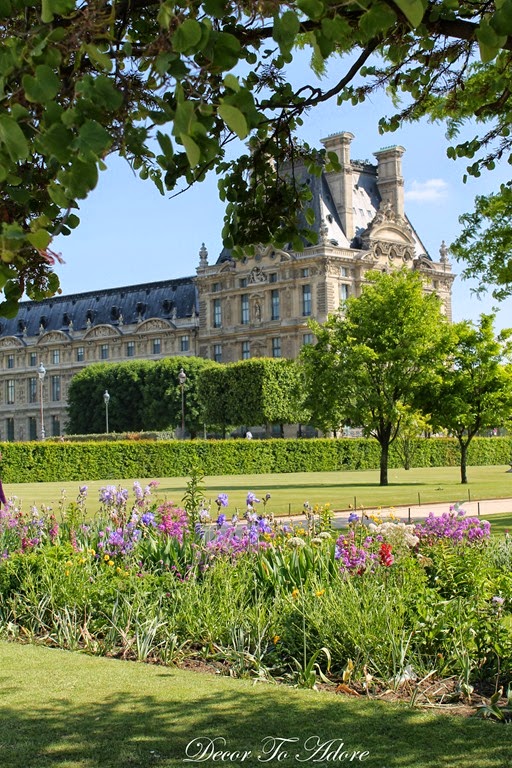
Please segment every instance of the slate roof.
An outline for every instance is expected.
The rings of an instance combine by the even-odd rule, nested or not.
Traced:
[[[74,331],[84,330],[92,325],[106,324],[113,325],[136,323],[149,318],[160,318],[169,320],[191,318],[194,314],[198,314],[198,295],[193,276],[171,280],[161,281],[151,283],[55,297],[37,302],[32,301],[20,302],[18,315],[13,319],[0,318],[0,336],[18,335],[37,336],[42,324],[45,331],[60,330],[68,330],[71,322]]]

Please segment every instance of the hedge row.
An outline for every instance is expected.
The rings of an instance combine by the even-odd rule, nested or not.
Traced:
[[[206,475],[302,472],[377,469],[379,465],[380,448],[374,439],[341,438],[337,439],[288,439],[250,440],[138,441],[130,440],[115,442],[8,443],[3,448],[3,479],[5,483],[30,482],[54,482],[186,476],[195,462]],[[448,438],[429,438],[416,441],[412,465],[418,467],[443,466],[458,466],[459,452],[456,440]],[[492,438],[475,438],[470,445],[469,465],[494,465],[507,464],[512,461],[512,437],[496,437]],[[391,450],[389,468],[400,467],[401,463],[395,451]]]

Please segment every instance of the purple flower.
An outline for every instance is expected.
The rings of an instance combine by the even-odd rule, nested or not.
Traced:
[[[222,507],[227,507],[228,505],[228,495],[225,493],[219,493],[216,502],[219,508]]]
[[[141,523],[149,527],[153,527],[156,525],[155,520],[155,515],[151,512],[147,512],[142,515],[141,519]]]
[[[349,524],[353,523],[357,523],[359,520],[359,516],[354,512],[349,513],[348,522]]]
[[[259,503],[260,501],[253,492],[248,492],[247,497],[247,501],[246,499],[247,506],[251,506],[255,503]]]
[[[220,528],[225,523],[226,519],[226,515],[222,513],[223,514],[219,514],[219,515],[216,522],[217,522],[217,526]]]

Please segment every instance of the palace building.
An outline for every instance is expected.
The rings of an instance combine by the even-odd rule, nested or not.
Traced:
[[[301,253],[261,245],[253,257],[237,262],[226,249],[211,264],[205,244],[201,247],[195,276],[51,298],[40,302],[21,302],[16,319],[0,319],[0,440],[34,440],[41,437],[42,413],[46,435],[57,436],[65,433],[68,385],[73,375],[91,362],[122,362],[132,359],[156,359],[176,355],[198,356],[226,363],[254,357],[297,357],[302,346],[315,342],[307,324],[310,316],[322,323],[347,297],[360,295],[368,269],[387,270],[407,266],[420,272],[425,277],[425,290],[438,292],[447,316],[451,319],[451,290],[454,277],[447,256],[447,249],[442,242],[438,261],[431,258],[405,214],[401,158],[405,150],[397,145],[375,152],[376,164],[350,159],[351,134],[345,131],[322,140],[326,149],[338,155],[341,171],[315,176],[302,172],[311,188],[319,244],[306,246]],[[46,372],[42,381],[37,372],[42,363]]]

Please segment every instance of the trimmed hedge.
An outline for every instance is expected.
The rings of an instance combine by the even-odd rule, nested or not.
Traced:
[[[4,444],[2,474],[5,483],[74,481],[187,476],[193,463],[197,463],[205,475],[278,473],[375,469],[379,467],[380,448],[376,440],[351,438],[329,439],[308,439],[156,441],[142,440],[131,440],[108,442],[20,442]],[[456,466],[460,463],[457,440],[449,438],[418,439],[418,449],[414,454],[414,467]],[[490,438],[474,438],[469,446],[469,465],[500,465],[512,462],[512,437],[494,437]],[[390,453],[390,469],[402,466],[393,448]]]

